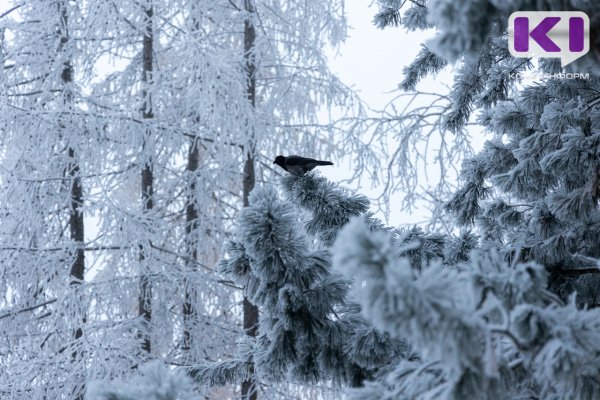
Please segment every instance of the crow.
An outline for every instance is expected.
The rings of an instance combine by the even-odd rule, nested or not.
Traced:
[[[298,176],[302,176],[316,167],[316,166],[333,165],[333,163],[329,161],[321,161],[309,158],[306,158],[294,155],[291,155],[287,157],[280,155],[275,158],[275,161],[272,163],[278,165],[286,171]]]

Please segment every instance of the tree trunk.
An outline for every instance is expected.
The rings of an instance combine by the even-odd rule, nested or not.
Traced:
[[[244,0],[244,7],[248,15],[244,23],[244,56],[246,64],[247,84],[247,97],[253,107],[256,107],[256,69],[254,49],[256,37],[256,33],[253,21],[253,17],[255,12],[253,0]],[[243,203],[244,207],[249,206],[248,197],[255,185],[254,146],[254,132],[249,132],[249,149],[246,151],[243,174]],[[259,312],[258,307],[251,303],[247,297],[243,298],[243,327],[246,334],[253,337],[257,335]],[[249,369],[249,378],[243,381],[241,391],[242,400],[257,400],[257,385],[256,378],[254,374],[254,365],[252,360]]]
[[[85,270],[84,243],[84,216],[81,210],[83,203],[83,188],[80,173],[80,168],[74,147],[69,146],[67,150],[68,160],[66,175],[70,178],[69,227],[70,239],[75,243],[75,255],[70,268],[70,284],[76,292],[79,286],[83,283]],[[73,99],[70,86],[73,82],[73,67],[69,58],[63,64],[61,75],[64,90],[62,99],[67,107],[71,107]],[[67,1],[59,3],[61,17],[59,30],[60,38],[60,52],[64,51],[69,41]],[[79,340],[83,335],[83,325],[86,321],[85,312],[80,318],[73,333],[74,342],[72,358],[75,363],[83,357],[83,351],[76,350]],[[79,389],[74,395],[77,400],[82,400],[85,389],[83,382]]]
[[[192,339],[192,331],[194,322],[198,315],[195,303],[197,299],[194,283],[189,276],[196,276],[197,270],[198,251],[197,248],[199,242],[198,221],[198,212],[196,200],[196,171],[198,170],[200,153],[198,147],[199,143],[197,137],[191,137],[186,168],[187,190],[185,213],[186,213],[185,238],[186,244],[186,250],[184,286],[184,300],[182,309],[183,319],[183,336],[182,351],[184,357],[190,362],[196,361],[191,358],[189,354],[193,346]],[[202,35],[200,22],[196,17],[197,13],[195,8],[200,7],[192,1],[190,14],[192,15],[193,37],[195,40]],[[199,117],[194,117],[193,120],[197,126],[200,122]]]
[[[143,86],[142,92],[143,100],[143,120],[150,120],[154,117],[152,107],[151,94],[148,87],[152,84],[153,62],[153,9],[151,0],[150,0],[145,11],[145,29],[143,40],[142,60],[143,64],[142,78]],[[152,295],[152,286],[144,264],[147,257],[145,251],[143,243],[140,247],[139,258],[142,269],[140,281],[140,292],[138,302],[138,313],[142,318],[144,328],[141,335],[142,341],[142,351],[148,354],[151,352],[151,341],[149,332],[152,314],[152,307],[151,303]],[[153,154],[144,154],[153,151],[152,146],[149,145],[152,139],[151,129],[147,128],[146,135],[143,145],[142,156],[144,163],[141,175],[141,193],[143,212],[146,215],[150,213],[154,207],[153,194],[154,190],[153,167]]]
[[[198,255],[196,250],[198,231],[197,233],[198,217],[198,212],[195,201],[196,183],[194,175],[198,168],[199,162],[199,152],[197,139],[195,138],[191,140],[188,156],[188,160],[186,168],[188,183],[188,190],[186,210],[186,224],[185,228],[186,236],[186,274],[195,274]],[[195,298],[195,293],[193,285],[190,281],[189,276],[186,276],[184,286],[183,323],[184,326],[182,350],[189,351],[192,346],[191,332],[196,311],[194,304]]]

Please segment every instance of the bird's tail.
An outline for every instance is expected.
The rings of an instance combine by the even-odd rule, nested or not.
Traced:
[[[317,161],[316,164],[320,166],[333,165],[335,165],[332,162],[328,161]]]

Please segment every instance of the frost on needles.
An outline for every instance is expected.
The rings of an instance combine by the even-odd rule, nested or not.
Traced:
[[[406,338],[423,357],[417,365],[400,364],[395,372],[358,390],[357,399],[368,393],[374,398],[499,398],[588,399],[599,398],[598,324],[600,247],[599,168],[600,143],[598,38],[589,41],[593,51],[561,70],[558,60],[540,59],[538,63],[509,56],[507,21],[512,12],[526,10],[553,11],[583,10],[594,22],[600,14],[600,3],[592,1],[549,2],[477,0],[421,0],[409,2],[378,0],[382,12],[376,18],[379,27],[401,26],[410,30],[436,29],[436,36],[404,71],[403,90],[413,91],[424,76],[437,74],[446,62],[455,62],[454,83],[433,129],[461,138],[473,122],[485,129],[490,138],[479,153],[464,160],[458,190],[454,190],[444,207],[455,217],[456,228],[478,233],[477,250],[469,257],[439,264],[433,261],[419,271],[412,266],[412,281],[407,282],[406,261],[391,263],[389,254],[378,264],[361,253],[380,255],[393,238],[376,238],[357,223],[339,238],[335,267],[362,284],[357,295],[365,316],[385,332]],[[461,327],[459,333],[475,339],[469,348],[461,348],[457,331],[445,330],[442,338],[427,343],[428,335],[438,335],[449,323]],[[589,71],[587,78],[563,79],[553,73]],[[452,342],[451,351],[444,347],[444,357],[436,357],[435,350],[441,340]],[[411,132],[416,136],[426,134],[432,128],[425,123]],[[427,289],[447,279],[451,281],[433,294]],[[428,324],[420,324],[423,310],[429,314]],[[529,73],[537,78],[528,81],[521,78]],[[456,270],[450,280],[446,268]],[[395,115],[391,120],[402,119],[405,115]],[[460,294],[460,301],[455,300],[455,291]],[[357,268],[356,257],[363,260]]]
[[[600,309],[578,308],[573,296],[565,302],[549,289],[551,274],[540,263],[513,259],[466,230],[456,237],[410,229],[396,230],[384,226],[369,214],[366,198],[352,195],[313,172],[303,177],[285,177],[283,185],[287,199],[283,200],[273,188],[257,188],[252,192],[250,204],[240,215],[236,237],[229,244],[220,270],[244,288],[249,298],[260,307],[260,323],[256,339],[245,338],[239,345],[239,358],[197,367],[188,372],[205,387],[239,383],[247,377],[250,359],[254,362],[256,377],[263,382],[286,384],[322,384],[343,388],[351,399],[451,399],[462,400],[539,398],[550,399],[579,398],[599,398]],[[148,390],[184,390],[190,382],[156,367],[143,368],[140,382],[159,373],[160,377]],[[120,389],[97,387],[91,399],[124,399],[139,388],[124,385]],[[321,236],[324,232],[334,245],[328,247]],[[339,214],[328,215],[335,208]]]
[[[258,377],[262,380],[308,384],[327,382],[336,386],[361,386],[366,379],[374,379],[380,369],[405,356],[408,350],[406,343],[377,330],[360,315],[358,306],[347,296],[350,282],[332,271],[329,250],[323,243],[327,243],[351,216],[365,214],[368,208],[368,201],[363,196],[351,196],[316,174],[309,174],[295,182],[285,181],[290,195],[300,189],[305,195],[297,200],[304,205],[319,204],[307,225],[313,234],[326,240],[316,242],[308,235],[299,218],[299,206],[280,199],[276,191],[269,188],[257,188],[252,193],[249,206],[240,213],[237,237],[227,245],[227,255],[221,264],[221,271],[237,283],[244,286],[247,296],[261,309],[257,340],[246,340],[240,347],[240,364],[249,359],[253,359]],[[242,377],[224,373],[219,364],[197,369],[195,375],[200,382],[207,384],[222,384],[239,381]],[[329,199],[328,206],[316,199],[323,196]],[[327,212],[329,206],[337,209],[336,215]],[[337,207],[338,202],[342,202],[344,207]],[[370,219],[377,226],[376,219]]]
[[[387,232],[374,232],[359,218],[355,218],[341,231],[333,248],[334,269],[355,282],[350,295],[360,303],[362,314],[378,329],[394,337],[406,339],[419,356],[414,360],[399,359],[395,366],[361,388],[351,390],[351,398],[360,399],[433,398],[450,399],[580,398],[599,398],[600,385],[597,379],[600,363],[597,355],[600,349],[600,310],[578,309],[572,300],[565,305],[547,290],[548,274],[543,266],[533,262],[521,263],[509,262],[495,250],[474,250],[469,261],[447,266],[438,258],[420,270],[411,264],[407,252],[420,244],[399,240]]]
[[[283,201],[273,188],[258,188],[253,192],[250,205],[240,216],[237,238],[229,245],[227,257],[222,264],[222,271],[242,285],[261,311],[259,334],[254,342],[246,341],[240,348],[241,358],[254,360],[260,380],[314,384],[318,382],[344,386],[352,399],[444,399],[595,398],[600,396],[600,387],[596,379],[600,366],[600,310],[578,309],[572,299],[565,303],[548,289],[549,275],[544,267],[533,261],[519,262],[488,246],[479,246],[477,237],[466,231],[456,237],[424,232],[419,229],[396,230],[385,227],[368,213],[368,203],[364,197],[352,195],[315,173],[301,177],[286,177],[282,183],[288,199]],[[207,366],[196,378],[206,384],[236,382],[236,377],[215,366]]]
[[[85,400],[180,400],[193,398],[193,385],[191,381],[182,371],[172,372],[163,364],[155,360],[143,366],[140,370],[139,374],[130,381],[126,383],[104,382],[96,382],[91,384],[86,394]]]

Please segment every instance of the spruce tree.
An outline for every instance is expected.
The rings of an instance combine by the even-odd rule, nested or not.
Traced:
[[[535,68],[545,72],[558,72],[555,62],[543,61],[538,65],[508,56],[505,31],[507,16],[523,7],[536,7],[528,2],[462,1],[413,2],[380,1],[383,6],[375,21],[381,26],[403,25],[411,29],[438,28],[438,35],[406,70],[402,89],[413,90],[422,77],[437,72],[449,62],[458,61],[455,82],[437,127],[461,135],[478,112],[478,122],[494,135],[481,153],[464,161],[459,190],[446,202],[446,209],[455,215],[457,225],[463,229],[457,238],[412,229],[388,230],[367,214],[365,199],[346,202],[338,188],[311,174],[304,177],[288,177],[283,181],[289,200],[310,212],[306,228],[320,246],[333,244],[333,268],[353,283],[343,299],[357,305],[371,329],[407,344],[415,351],[385,359],[349,394],[354,398],[443,398],[447,399],[594,398],[600,396],[598,351],[600,314],[596,308],[598,263],[595,224],[597,217],[597,163],[595,147],[597,78],[562,80],[555,78],[524,87],[518,83],[519,73]],[[238,276],[244,276],[247,287],[261,288],[261,277],[249,274],[266,266],[274,258],[255,251],[266,242],[254,229],[241,228],[243,238],[236,247],[245,263],[236,262]],[[575,5],[593,17],[598,7],[585,1]],[[260,352],[274,363],[286,352]],[[278,365],[294,372],[294,357]],[[572,66],[593,65],[588,56]],[[264,211],[256,221],[267,221],[272,214]],[[559,9],[563,4],[547,4],[548,9]],[[266,324],[262,336],[275,326]],[[272,295],[271,300],[291,304]],[[274,193],[266,203],[276,203]],[[286,226],[299,230],[290,220]],[[279,338],[277,328],[270,331]]]
[[[450,100],[438,125],[440,129],[462,136],[468,123],[475,121],[492,136],[480,153],[463,161],[460,186],[445,203],[445,209],[454,215],[458,226],[478,231],[485,246],[497,248],[507,257],[522,261],[534,260],[545,266],[550,274],[549,286],[564,300],[577,288],[579,305],[595,306],[596,302],[594,286],[597,282],[597,258],[596,225],[598,203],[597,112],[598,68],[592,52],[567,67],[566,72],[590,71],[586,79],[563,79],[560,75],[527,85],[520,81],[523,73],[534,72],[553,74],[561,71],[556,60],[545,59],[536,64],[527,59],[514,58],[508,52],[507,23],[511,12],[542,7],[535,1],[502,2],[481,0],[457,2],[443,0],[417,1],[403,8],[400,2],[380,0],[381,10],[374,19],[379,27],[399,26],[412,30],[435,28],[438,36],[425,44],[420,54],[404,71],[404,79],[400,86],[403,90],[414,90],[423,77],[439,72],[449,61],[456,62],[455,82],[449,95]],[[585,1],[569,2],[556,1],[547,3],[542,10],[578,10],[586,12],[593,22],[600,13],[600,6]],[[598,39],[592,34],[592,49]]]
[[[334,252],[334,267],[357,282],[355,289],[365,317],[393,337],[404,336],[420,355],[419,362],[401,362],[392,373],[353,392],[354,398],[595,398],[599,396],[597,327],[600,320],[596,307],[598,290],[597,220],[598,216],[596,143],[598,70],[592,53],[569,66],[566,71],[591,71],[587,79],[564,79],[559,75],[527,85],[520,81],[520,72],[537,71],[548,73],[561,72],[556,62],[542,59],[538,64],[511,57],[507,49],[506,24],[511,12],[539,7],[540,2],[454,1],[433,1],[410,2],[380,1],[381,11],[375,18],[379,27],[402,25],[409,29],[437,28],[438,34],[406,70],[403,90],[414,90],[421,77],[438,72],[448,61],[456,63],[455,83],[436,127],[460,136],[474,119],[493,137],[479,154],[464,161],[460,186],[446,203],[446,209],[456,217],[456,224],[477,234],[477,250],[459,259],[430,262],[416,270],[406,251],[391,244],[398,240],[386,233],[374,235],[366,224],[354,221],[339,235]],[[543,3],[544,10],[582,10],[594,21],[599,12],[598,6],[589,2],[557,2]],[[592,48],[597,39],[592,34]]]
[[[355,280],[354,292],[362,308],[363,315],[379,329],[395,337],[405,337],[419,355],[419,360],[402,360],[387,374],[350,393],[355,399],[406,398],[482,399],[545,398],[596,398],[600,393],[596,378],[600,365],[596,355],[600,349],[597,329],[600,323],[600,312],[596,309],[578,309],[572,300],[566,305],[546,289],[549,275],[543,266],[534,262],[509,262],[499,252],[492,250],[475,250],[468,261],[449,266],[435,260],[421,270],[415,269],[406,253],[412,245],[394,246],[394,236],[384,232],[372,232],[363,221],[356,220],[347,225],[337,238],[334,250],[334,268]]]
[[[331,272],[330,247],[341,229],[354,217],[364,217],[371,232],[388,232],[394,239],[394,246],[410,246],[407,250],[417,269],[431,259],[444,259],[447,253],[451,259],[463,260],[473,244],[472,237],[450,238],[437,234],[429,234],[420,229],[394,230],[385,226],[369,212],[369,201],[363,195],[353,195],[314,172],[302,177],[287,175],[282,181],[287,200],[281,201],[273,189],[257,188],[252,194],[249,208],[243,211],[239,220],[239,235],[225,247],[227,258],[221,263],[221,271],[234,281],[245,288],[247,294],[260,308],[262,316],[257,340],[244,343],[240,348],[239,360],[196,369],[194,373],[198,380],[211,386],[243,379],[250,357],[257,361],[258,374],[264,379],[289,380],[293,382],[312,383],[319,381],[331,381],[339,385],[362,386],[367,379],[374,379],[399,361],[412,356],[411,350],[400,336],[394,340],[360,316],[360,308],[347,292],[350,282]]]
[[[359,307],[347,294],[350,282],[332,271],[329,247],[339,230],[353,216],[365,215],[373,229],[383,229],[381,222],[368,215],[368,200],[363,196],[350,195],[324,178],[312,173],[303,177],[289,176],[283,179],[288,199],[281,200],[274,189],[259,187],[251,194],[249,207],[243,210],[239,219],[238,236],[226,246],[226,257],[221,265],[221,271],[244,288],[247,296],[259,307],[261,316],[256,339],[243,341],[238,362],[227,362],[195,369],[193,373],[197,380],[208,385],[220,385],[245,379],[250,358],[255,361],[257,377],[263,380],[307,384],[326,382],[338,387],[345,386],[358,387],[410,353],[408,346],[401,338],[394,339],[376,328],[359,315]],[[301,217],[303,207],[313,213],[302,228]]]

